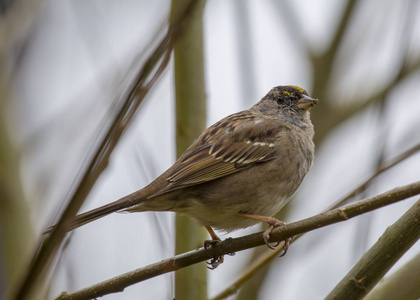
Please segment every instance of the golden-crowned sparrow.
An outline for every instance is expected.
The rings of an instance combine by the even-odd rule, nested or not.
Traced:
[[[203,132],[169,169],[147,186],[121,199],[109,204],[76,216],[70,230],[116,211],[140,212],[145,211],[172,211],[189,215],[207,228],[213,240],[219,240],[212,228],[228,232],[253,225],[259,222],[269,223],[269,228],[263,233],[267,244],[272,229],[285,223],[272,217],[289,201],[301,183],[312,164],[314,156],[314,145],[312,140],[314,132],[310,118],[309,109],[317,104],[318,100],[309,97],[305,90],[296,86],[279,86],[274,88],[252,108],[229,116],[216,123]],[[215,268],[220,262],[216,259],[212,264]]]

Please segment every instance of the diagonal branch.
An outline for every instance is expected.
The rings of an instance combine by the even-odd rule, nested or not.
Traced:
[[[136,270],[121,275],[102,282],[74,293],[68,293],[64,292],[55,299],[60,300],[64,300],[89,299],[98,297],[108,294],[122,291],[127,287],[134,284],[163,274],[178,270],[197,263],[202,262],[215,257],[259,246],[264,244],[263,234],[259,233],[249,235],[235,239],[229,238],[207,250],[203,248],[178,255]],[[399,187],[379,195],[362,200],[348,206],[331,210],[303,220],[285,225],[275,229],[270,237],[271,242],[276,242],[335,223],[342,222],[357,216],[416,195],[420,194],[420,181],[401,187]]]
[[[400,219],[387,229],[381,237],[362,257],[359,261],[331,292],[326,298],[327,300],[338,299],[363,299],[372,289],[393,265],[417,242],[420,237],[420,200],[418,200]]]
[[[171,52],[176,38],[181,33],[182,23],[193,7],[196,1],[191,0],[176,20],[171,25],[167,33],[162,39],[146,61],[129,90],[124,101],[110,126],[100,142],[83,173],[77,186],[68,200],[68,204],[56,225],[49,236],[39,242],[39,246],[33,258],[27,273],[17,294],[17,299],[25,299],[29,298],[33,288],[41,279],[47,270],[59,247],[66,234],[66,228],[71,220],[80,208],[99,176],[106,167],[110,156],[113,150],[117,144],[124,131],[128,126],[139,106],[151,88],[162,75],[168,64]]]
[[[374,179],[384,172],[398,164],[414,154],[420,151],[420,143],[399,155],[390,161],[381,165],[377,168],[376,172],[345,196],[332,205],[328,209],[332,209],[344,204],[351,199],[365,190],[370,184]]]
[[[406,79],[416,72],[420,70],[420,58],[413,62],[409,62],[408,56],[402,64],[397,74],[392,81],[380,90],[370,96],[362,102],[349,106],[346,106],[346,109],[342,110],[340,114],[342,119],[344,120],[360,111],[361,111],[376,101],[385,97],[389,93],[398,85]]]

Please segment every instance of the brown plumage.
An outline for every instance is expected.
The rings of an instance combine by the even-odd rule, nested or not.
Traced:
[[[271,217],[281,209],[290,199],[311,167],[314,155],[314,145],[312,141],[314,133],[308,110],[316,104],[318,100],[310,98],[305,90],[295,86],[280,86],[274,88],[259,102],[250,109],[229,116],[216,123],[203,132],[171,167],[146,187],[110,204],[76,216],[70,230],[116,211],[138,212],[143,211],[172,211],[187,214],[204,226],[229,231],[250,226],[261,221],[269,223],[271,228],[280,225]]]

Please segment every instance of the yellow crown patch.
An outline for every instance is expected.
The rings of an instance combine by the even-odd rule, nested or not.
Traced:
[[[303,88],[296,86],[291,85],[290,87],[291,87],[298,90],[301,94],[302,93],[305,91]]]

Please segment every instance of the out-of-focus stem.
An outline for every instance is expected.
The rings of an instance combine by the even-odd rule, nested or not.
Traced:
[[[174,50],[176,110],[176,126],[177,156],[181,155],[197,136],[206,128],[206,107],[204,73],[203,34],[203,12],[205,1],[199,0],[194,9],[183,24],[184,34],[177,40]],[[175,299],[207,299],[207,269],[205,264],[198,264],[178,271],[175,275]],[[201,246],[206,238],[206,231],[186,216],[176,215],[176,253],[183,253]],[[175,16],[191,0],[172,0],[171,17]]]

